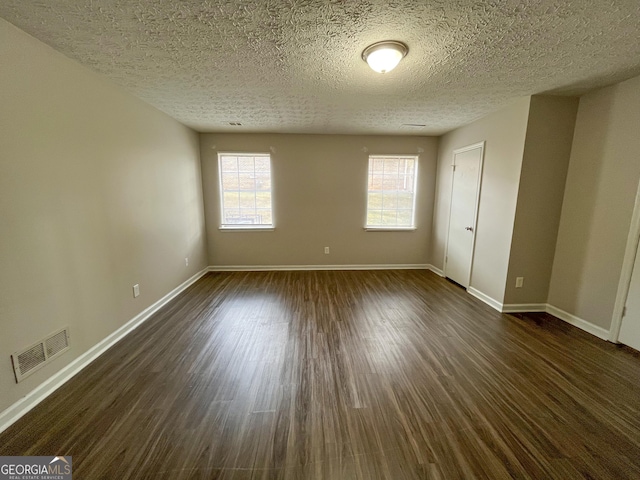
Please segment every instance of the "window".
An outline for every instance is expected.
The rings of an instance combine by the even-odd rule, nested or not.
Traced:
[[[273,227],[271,186],[270,154],[218,153],[221,202],[221,228],[243,228],[248,229]]]
[[[411,229],[415,228],[414,220],[417,171],[418,156],[396,156],[369,156],[368,185],[367,211],[366,228],[373,229]]]

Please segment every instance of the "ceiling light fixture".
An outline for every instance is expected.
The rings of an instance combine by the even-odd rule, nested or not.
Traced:
[[[362,57],[375,72],[382,73],[386,73],[394,69],[402,59],[408,52],[408,48],[406,44],[398,41],[389,40],[375,43],[367,47],[362,53]]]

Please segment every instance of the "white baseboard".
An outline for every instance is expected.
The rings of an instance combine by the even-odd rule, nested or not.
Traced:
[[[552,305],[547,304],[546,312],[597,337],[605,340],[609,340],[609,331],[588,321],[571,314]]]
[[[493,308],[499,312],[502,312],[503,304],[492,298],[480,291],[472,287],[468,287],[467,292],[471,295],[477,298]]]
[[[140,325],[179,294],[207,273],[207,269],[203,269],[187,280],[122,326],[81,355],[41,384],[28,394],[0,413],[0,432],[5,430],[65,383],[116,343]]]
[[[237,271],[297,271],[332,270],[385,270],[408,269],[417,270],[415,269],[426,270],[429,266],[426,264],[357,264],[355,265],[239,265],[209,266],[208,271],[214,272]]]
[[[501,313],[546,312],[584,331],[604,340],[609,340],[609,331],[594,324],[549,304],[503,304],[470,286],[467,290],[469,294],[479,299]]]
[[[502,313],[510,313],[533,312],[547,312],[547,303],[540,303],[538,304],[504,304],[502,308]]]
[[[429,270],[435,273],[441,277],[444,277],[444,271],[441,269],[430,264],[427,264],[426,267]]]

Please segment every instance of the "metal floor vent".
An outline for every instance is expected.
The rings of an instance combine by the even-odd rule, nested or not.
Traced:
[[[49,362],[69,349],[70,338],[68,327],[65,327],[33,345],[19,352],[12,354],[11,356],[16,382],[19,382]]]

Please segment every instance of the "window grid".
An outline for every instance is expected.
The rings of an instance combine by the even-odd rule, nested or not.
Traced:
[[[369,173],[366,228],[414,228],[415,194],[417,167],[417,156],[369,156]]]
[[[221,195],[221,227],[251,228],[256,227],[273,227],[270,164],[270,156],[266,154],[219,154],[220,189]],[[255,163],[266,160],[266,164],[262,163],[259,170]]]

